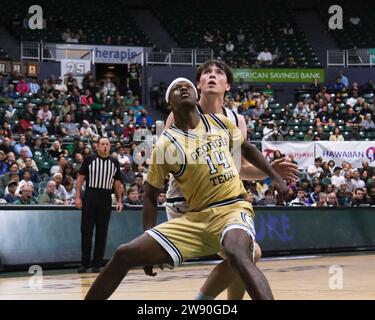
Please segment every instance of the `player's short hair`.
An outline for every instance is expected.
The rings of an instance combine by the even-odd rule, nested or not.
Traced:
[[[196,75],[196,81],[199,82],[202,74],[204,70],[213,65],[214,65],[220,69],[223,70],[226,75],[227,79],[227,83],[232,84],[233,80],[233,74],[229,66],[223,61],[214,59],[211,59],[204,62],[204,63],[197,68]]]

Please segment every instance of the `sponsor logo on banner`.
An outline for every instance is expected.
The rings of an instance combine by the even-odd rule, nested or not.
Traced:
[[[375,165],[375,142],[371,141],[361,141],[339,142],[317,141],[316,144],[316,157],[322,156],[323,161],[327,161],[331,160],[335,161],[336,165],[341,166],[342,162],[345,161],[350,162],[353,168],[358,168],[362,167],[362,161],[368,161],[370,165]]]
[[[75,44],[57,44],[56,47],[56,56],[57,60],[61,61],[63,59],[85,59],[90,60],[92,55],[93,63],[104,63],[123,64],[127,64],[138,63],[143,65],[143,56],[144,48],[142,47],[111,46],[85,45]]]
[[[114,63],[119,64],[138,63],[142,63],[143,48],[139,47],[130,47],[108,46],[96,46],[94,49],[94,58],[95,63]]]
[[[262,149],[263,155],[268,159],[272,159],[274,151],[279,150],[283,154],[284,154],[288,157],[293,156],[294,160],[298,163],[299,168],[306,169],[310,165],[314,164],[315,155],[314,150],[314,143],[310,142],[278,142],[262,141]]]

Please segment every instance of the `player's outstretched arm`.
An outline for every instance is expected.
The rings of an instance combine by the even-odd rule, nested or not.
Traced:
[[[157,197],[159,193],[159,189],[154,187],[153,186],[146,182],[145,187],[145,193],[143,207],[143,220],[144,230],[147,230],[152,228],[156,225],[157,213]]]
[[[255,166],[268,175],[271,179],[276,189],[281,196],[285,195],[287,191],[287,187],[282,178],[268,162],[261,153],[255,146],[250,144],[246,141],[244,141],[241,146],[241,154],[247,161]]]
[[[286,158],[283,158],[275,160],[270,164],[273,168],[279,175],[285,179],[297,180],[299,171],[298,166],[286,160]],[[259,169],[255,167],[248,162],[244,159],[241,164],[240,176],[242,180],[263,180],[267,178],[267,175]]]

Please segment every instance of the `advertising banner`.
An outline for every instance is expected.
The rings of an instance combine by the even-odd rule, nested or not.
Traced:
[[[276,69],[270,68],[239,68],[237,69],[233,69],[234,81],[238,83],[241,78],[246,82],[259,82],[264,83],[268,82],[297,83],[311,83],[313,79],[317,78],[320,83],[325,81],[325,69],[307,69],[285,68]]]
[[[285,154],[288,158],[291,154],[298,165],[302,169],[307,169],[309,165],[314,164],[315,155],[314,148],[314,142],[283,142],[285,141],[280,142],[262,141],[262,151],[264,156],[268,159],[272,158],[274,150],[279,150],[283,154]]]
[[[358,168],[362,167],[362,161],[368,161],[370,165],[375,166],[375,141],[357,141],[339,142],[319,141],[315,142],[316,157],[322,157],[323,161],[327,161],[331,160],[335,161],[337,166],[341,166],[342,162],[345,161],[351,163],[353,168]]]

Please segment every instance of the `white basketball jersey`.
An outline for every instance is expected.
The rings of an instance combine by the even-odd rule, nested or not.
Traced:
[[[167,199],[166,204],[166,211],[168,220],[178,217],[188,210],[188,203],[184,198],[176,180],[172,174],[169,174],[169,180],[168,189],[166,195]],[[228,117],[230,121],[238,127],[238,117],[236,113],[228,108],[223,108],[223,114]],[[203,113],[201,108],[198,104],[197,108],[199,113]]]

